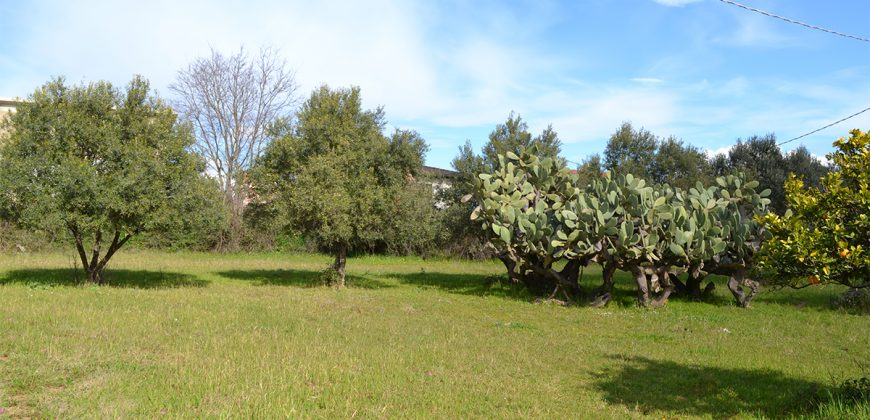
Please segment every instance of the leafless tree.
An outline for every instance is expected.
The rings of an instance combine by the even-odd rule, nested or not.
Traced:
[[[268,126],[278,119],[287,116],[297,99],[295,75],[273,49],[262,48],[256,56],[250,57],[242,47],[233,55],[225,56],[211,48],[210,56],[198,58],[186,68],[179,71],[175,82],[168,87],[177,95],[173,104],[180,113],[191,121],[197,140],[196,149],[207,160],[209,172],[218,177],[225,194],[226,201],[233,211],[234,225],[237,221],[244,202],[244,182],[240,182],[240,175],[251,166],[268,142]]]

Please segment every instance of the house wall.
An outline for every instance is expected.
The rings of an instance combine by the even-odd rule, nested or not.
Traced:
[[[13,99],[0,98],[0,135],[4,134],[4,130],[5,130],[2,126],[3,120],[8,117],[8,115],[16,111],[18,101],[12,100]]]

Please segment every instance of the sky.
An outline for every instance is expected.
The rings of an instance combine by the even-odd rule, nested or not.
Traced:
[[[430,144],[426,164],[447,169],[466,139],[479,151],[491,131],[514,111],[526,121],[535,135],[551,124],[563,143],[563,156],[575,163],[603,150],[610,135],[626,120],[661,137],[673,136],[710,153],[725,151],[740,138],[773,133],[783,142],[870,107],[870,44],[788,23],[715,0],[437,1],[433,0],[305,1],[284,0],[208,1],[204,0],[96,1],[38,1],[0,0],[0,97],[25,97],[54,76],[64,76],[71,84],[106,80],[123,87],[136,73],[147,77],[160,97],[173,100],[169,86],[181,69],[213,49],[226,54],[274,47],[296,73],[301,101],[322,83],[334,87],[360,86],[365,107],[384,106],[389,128],[416,129]],[[803,22],[863,38],[870,38],[870,0],[741,0],[743,4]],[[870,112],[783,146],[786,151],[803,144],[817,157],[832,151],[831,143],[853,128],[870,129]]]

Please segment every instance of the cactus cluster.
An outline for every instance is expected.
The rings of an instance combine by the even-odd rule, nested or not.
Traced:
[[[767,211],[769,190],[757,192],[758,183],[733,175],[718,178],[713,186],[697,185],[687,191],[666,185],[652,185],[630,174],[605,173],[585,186],[578,185],[578,179],[560,162],[551,158],[539,159],[533,148],[499,156],[499,166],[491,173],[479,174],[473,195],[478,205],[471,217],[479,221],[499,252],[512,280],[525,284],[532,292],[573,294],[580,291],[579,274],[581,268],[591,263],[602,264],[604,282],[598,290],[596,303],[607,304],[613,284],[613,274],[617,269],[631,272],[637,282],[639,304],[650,304],[650,293],[661,292],[652,303],[663,304],[675,289],[700,297],[700,282],[709,272],[730,276],[729,287],[742,307],[749,304],[757,285],[748,276],[763,235],[754,217]],[[688,272],[687,283],[680,282],[676,276]],[[743,294],[742,285],[751,288],[748,294]]]

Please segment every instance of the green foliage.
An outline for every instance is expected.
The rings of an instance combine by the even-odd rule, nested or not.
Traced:
[[[698,182],[706,185],[712,183],[711,169],[706,156],[702,151],[692,145],[687,145],[673,137],[660,141],[650,164],[649,180],[654,183],[667,184],[687,190]]]
[[[527,125],[519,114],[511,113],[504,124],[500,124],[489,134],[489,140],[482,150],[482,156],[485,163],[493,170],[499,162],[498,156],[510,152],[516,153],[522,148],[529,148],[534,145],[541,156],[557,157],[561,150],[561,142],[558,138],[558,134],[549,126],[538,136],[532,137]]]
[[[23,229],[8,221],[0,220],[0,252],[18,252],[22,250],[28,251],[37,251],[53,249],[57,248],[60,241],[56,237],[54,232],[35,231]]]
[[[474,195],[479,205],[471,215],[471,219],[480,219],[484,230],[502,254],[512,278],[525,284],[534,291],[563,287],[577,290],[577,269],[593,261],[612,267],[631,271],[639,283],[641,303],[646,303],[646,275],[687,271],[698,273],[699,268],[741,270],[737,282],[744,281],[743,275],[754,263],[754,257],[763,235],[753,217],[766,212],[769,190],[757,194],[758,181],[744,182],[740,176],[717,177],[717,185],[705,187],[700,183],[686,191],[663,184],[651,184],[630,174],[618,175],[608,172],[590,182],[583,188],[578,187],[578,177],[570,172],[557,159],[537,157],[533,148],[499,156],[499,166],[494,172],[479,174]],[[732,289],[742,305],[749,302],[733,284]],[[567,260],[568,264],[560,271],[552,269],[558,260]]]
[[[419,190],[410,190],[415,175],[420,169],[427,146],[416,132],[398,130],[389,138],[382,133],[385,123],[383,109],[362,110],[359,88],[332,90],[324,86],[312,93],[297,115],[297,123],[291,135],[275,140],[269,147],[253,172],[254,187],[261,211],[283,216],[291,229],[301,233],[324,249],[335,254],[337,267],[349,251],[384,248],[397,251],[417,249],[432,241],[433,229],[413,226],[434,216],[426,212],[434,212],[433,202],[420,201]],[[269,210],[270,206],[281,210]]]
[[[652,133],[644,129],[635,130],[629,122],[624,122],[616,132],[609,138],[604,154],[604,168],[608,170],[634,174],[642,178],[648,178],[657,145],[657,139]]]
[[[601,177],[603,169],[600,154],[593,154],[584,160],[577,169],[578,182],[578,186],[584,187],[590,184],[592,181]]]
[[[773,209],[780,214],[785,210],[785,202],[783,185],[788,175],[789,168],[786,167],[785,160],[773,134],[769,134],[765,136],[752,136],[744,141],[739,138],[736,145],[729,151],[728,156],[729,168],[748,172],[753,178],[758,180],[763,188],[768,188],[772,191],[770,197]]]
[[[564,165],[566,161],[559,157],[561,143],[556,132],[549,126],[538,135],[533,137],[521,116],[512,112],[504,124],[498,124],[489,136],[489,140],[482,150],[482,155],[476,154],[468,141],[459,149],[459,153],[452,162],[452,166],[459,174],[452,187],[444,191],[439,198],[450,206],[444,212],[442,219],[447,234],[446,249],[453,255],[475,258],[492,258],[492,248],[487,245],[486,237],[480,234],[479,226],[471,221],[469,216],[477,204],[476,200],[461,202],[461,198],[473,192],[478,174],[495,170],[499,164],[499,156],[508,153],[518,153],[522,150],[534,147],[540,157],[551,157]]]
[[[711,167],[714,174],[722,176],[737,171],[745,173],[751,178],[759,181],[761,190],[770,189],[771,210],[782,215],[787,206],[785,195],[784,183],[791,173],[811,186],[819,186],[820,178],[828,172],[828,168],[820,161],[809,153],[805,147],[801,146],[784,155],[777,143],[775,135],[768,134],[764,136],[753,136],[745,140],[738,139],[737,144],[726,154],[720,154],[711,159]]]
[[[821,178],[821,188],[806,187],[803,181],[793,176],[784,184],[789,210],[782,216],[772,214],[759,219],[774,237],[765,244],[761,266],[775,285],[802,287],[813,284],[837,283],[853,287],[870,287],[870,256],[867,251],[870,247],[870,134],[856,130],[851,130],[849,138],[841,138],[833,143],[837,150],[828,156],[837,169]]]
[[[169,219],[186,217],[173,211],[174,204],[185,203],[201,189],[190,184],[198,179],[202,162],[186,150],[193,142],[189,127],[177,123],[176,114],[160,100],[150,95],[148,82],[136,76],[123,93],[105,82],[69,87],[60,79],[49,82],[35,92],[11,117],[11,133],[0,154],[0,207],[5,216],[23,226],[51,232],[67,231],[75,241],[80,259],[91,281],[101,282],[101,272],[114,253],[135,234],[155,230],[177,222]],[[100,255],[103,238],[112,238],[105,255]],[[90,262],[85,249],[86,242],[94,245]]]
[[[220,248],[226,237],[230,218],[229,210],[224,203],[224,196],[217,181],[204,176],[198,176],[184,181],[177,188],[170,202],[158,210],[153,227],[142,234],[140,244],[152,248],[179,250],[208,250]]]

